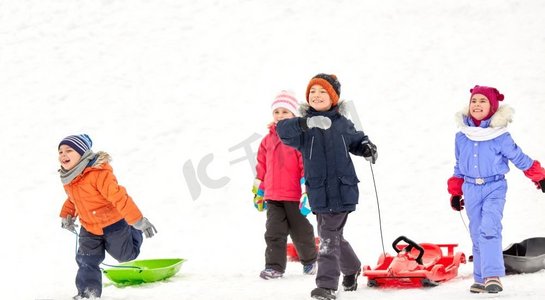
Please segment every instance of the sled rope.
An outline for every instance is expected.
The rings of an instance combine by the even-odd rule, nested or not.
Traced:
[[[468,227],[464,219],[461,211],[459,211],[460,215],[460,217],[465,228],[468,234],[470,234]]]
[[[372,164],[373,163],[369,162],[371,172],[373,183],[376,199],[378,215],[379,223],[379,228],[381,240],[382,250],[383,250],[383,254],[386,255],[384,243],[383,232],[382,228],[381,213],[380,207],[378,194],[377,189],[376,182],[373,169]]]
[[[74,232],[73,232],[75,236],[75,253],[77,256],[78,248],[78,240],[79,234]]]
[[[116,265],[112,265],[104,263],[102,263],[100,264],[107,267],[116,268],[120,268],[131,269],[135,269],[142,270],[142,268],[137,266],[126,266]]]

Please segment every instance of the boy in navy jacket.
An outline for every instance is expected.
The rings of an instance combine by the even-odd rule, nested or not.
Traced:
[[[303,157],[307,191],[312,212],[317,215],[317,223],[320,240],[320,249],[318,257],[318,268],[316,280],[317,287],[311,293],[311,297],[319,299],[335,299],[340,273],[344,274],[342,285],[345,291],[352,291],[357,289],[357,278],[360,273],[361,263],[349,243],[343,238],[343,229],[349,213],[355,210],[359,195],[357,184],[359,182],[349,153],[363,157],[375,164],[377,157],[377,148],[362,131],[357,131],[352,122],[342,115],[343,104],[339,102],[340,84],[335,75],[319,74],[311,79],[307,87],[306,95],[308,106],[303,108],[303,117],[278,121],[277,132],[283,143],[299,150]]]

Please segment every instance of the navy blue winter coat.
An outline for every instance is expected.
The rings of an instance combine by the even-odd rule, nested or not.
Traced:
[[[359,181],[356,175],[355,169],[349,153],[363,157],[364,148],[361,143],[369,138],[361,131],[356,131],[353,123],[338,112],[341,104],[325,112],[319,112],[310,107],[306,111],[306,117],[321,116],[329,117],[333,123],[328,130],[313,128],[304,131],[300,124],[300,118],[285,119],[277,123],[277,132],[283,143],[297,149],[302,152],[307,191],[311,208],[314,213],[345,212],[354,211],[358,202],[359,193],[357,185]]]

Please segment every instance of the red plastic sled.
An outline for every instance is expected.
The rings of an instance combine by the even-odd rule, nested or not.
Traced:
[[[288,261],[291,261],[296,262],[300,260],[297,252],[296,248],[293,243],[288,243],[287,246],[287,257]],[[315,243],[317,251],[319,250],[319,245],[320,241],[319,237],[315,237]]]
[[[382,254],[379,258],[376,268],[372,269],[368,266],[363,266],[363,273],[368,279],[368,287],[394,287],[399,288],[422,287],[431,287],[436,286],[440,283],[456,277],[460,263],[466,263],[465,254],[458,252],[454,253],[454,248],[458,246],[457,244],[440,244],[422,243],[418,244],[403,236],[399,236],[392,244],[393,248],[398,253],[395,257],[388,254]],[[408,245],[397,245],[402,241],[406,242]],[[443,255],[442,248],[446,248],[447,254]]]

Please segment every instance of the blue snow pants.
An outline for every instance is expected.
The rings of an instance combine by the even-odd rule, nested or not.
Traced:
[[[106,251],[115,259],[121,262],[133,260],[139,255],[141,246],[143,239],[142,232],[128,225],[126,221],[123,219],[113,224],[108,226],[103,229],[104,235],[94,235],[82,227],[79,234],[79,247],[76,256],[76,260],[79,267],[76,278],[76,284],[78,291],[78,295],[85,297],[100,297],[102,290],[102,274],[99,266],[105,258]]]
[[[506,199],[507,183],[505,179],[495,181],[479,185],[465,181],[462,188],[463,189],[465,206],[469,221],[469,228],[472,241],[473,261],[474,268],[473,273],[475,282],[484,283],[484,279],[490,277],[499,277],[505,275],[505,269],[502,248],[502,220],[504,207]]]
[[[343,212],[341,213],[332,213],[316,214],[317,220],[318,233],[320,238],[320,247],[318,255],[318,268],[316,278],[316,283],[317,287],[337,290],[341,271],[345,275],[352,275],[357,273],[361,268],[361,263],[348,241],[344,239],[343,232],[349,212]]]

